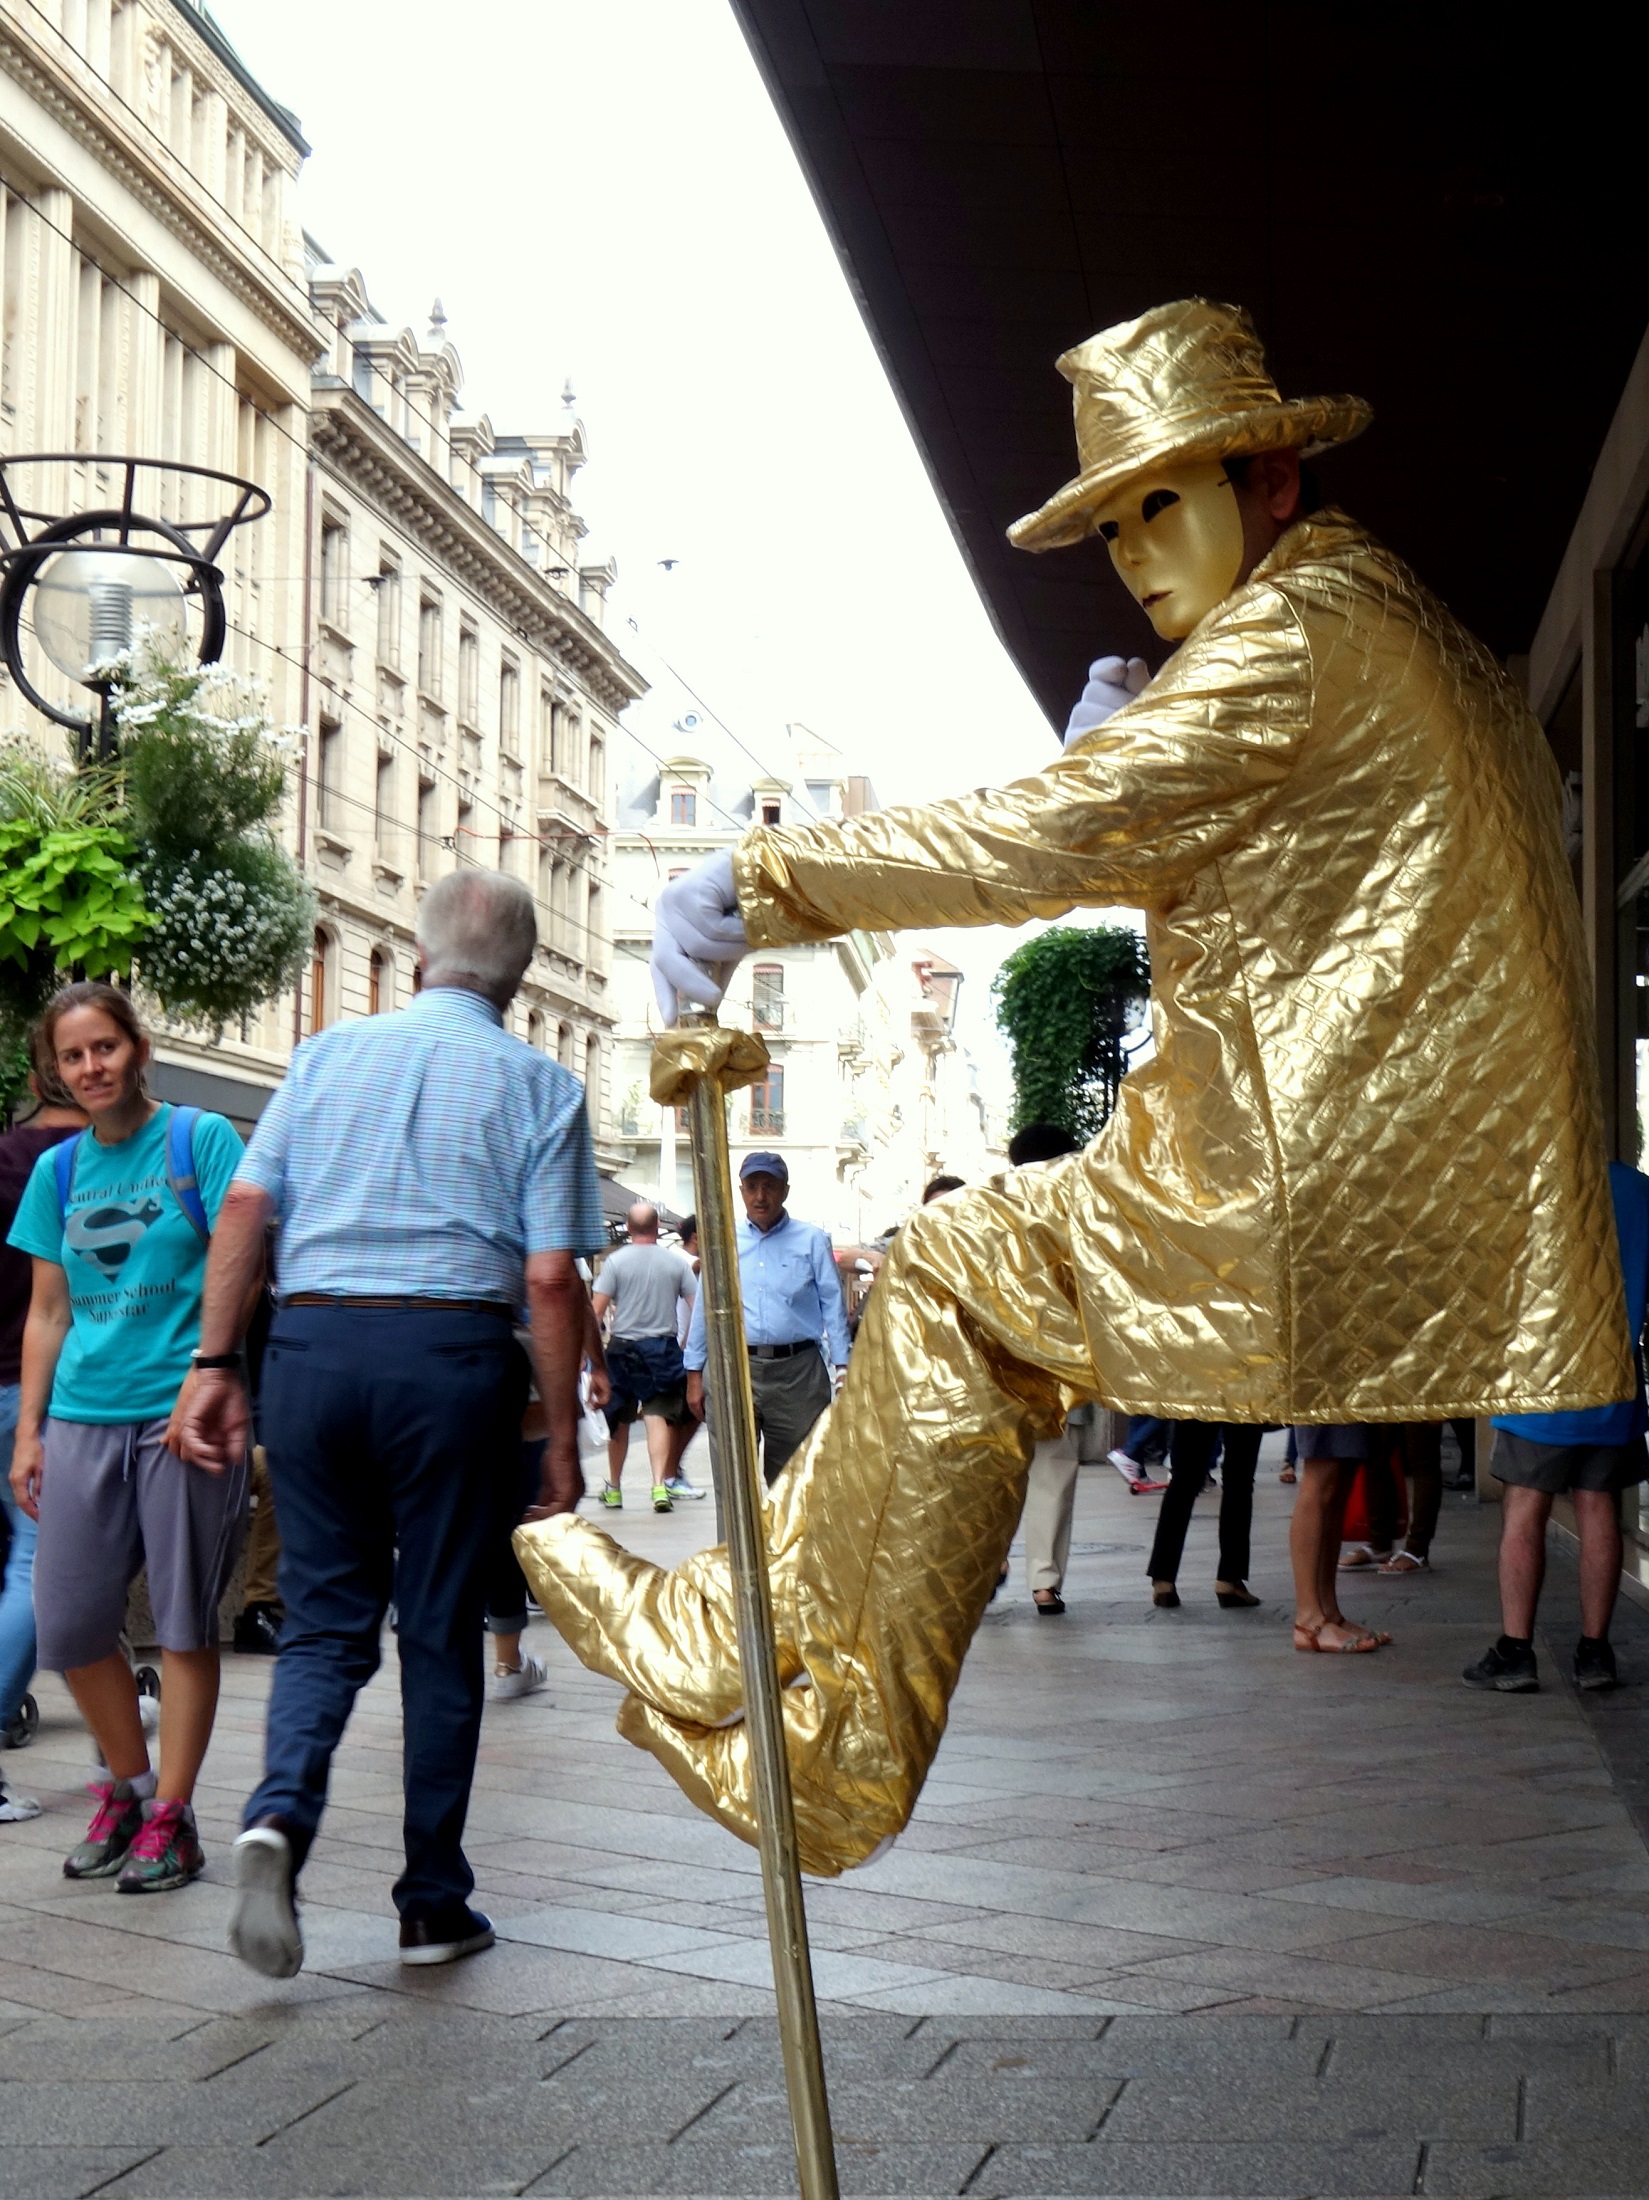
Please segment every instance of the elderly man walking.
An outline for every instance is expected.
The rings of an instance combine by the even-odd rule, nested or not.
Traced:
[[[850,1344],[843,1293],[827,1232],[788,1215],[789,1171],[777,1152],[757,1151],[745,1155],[738,1177],[747,1219],[736,1231],[744,1321],[764,1478],[771,1486],[829,1404],[848,1358]],[[685,1351],[687,1404],[701,1418],[706,1412],[704,1373],[708,1355],[703,1296],[696,1298]],[[718,1459],[713,1412],[711,1426],[712,1464]],[[831,1362],[827,1367],[820,1348],[827,1340]]]
[[[263,1361],[262,1426],[282,1531],[280,1585],[286,1616],[268,1715],[265,1770],[236,1846],[231,1948],[264,1976],[290,1977],[303,1963],[293,1886],[322,1817],[330,1764],[359,1690],[376,1670],[387,1603],[396,1603],[403,1700],[406,1868],[394,1887],[403,1963],[443,1963],[491,1944],[491,1922],[468,1904],[475,1880],[461,1846],[482,1714],[484,1572],[504,1475],[516,1461],[529,1372],[514,1331],[524,1301],[548,1440],[535,1519],[572,1509],[584,1489],[576,1450],[577,1386],[588,1301],[575,1261],[604,1240],[582,1088],[572,1076],[501,1027],[537,941],[533,903],[520,881],[471,869],[445,877],[425,897],[417,926],[424,988],[404,1011],[337,1025],[299,1049],[223,1200],[207,1277],[197,1391],[185,1438],[201,1465],[223,1465],[246,1445],[247,1408],[235,1351],[239,1315],[268,1221],[281,1223],[281,1302]]]

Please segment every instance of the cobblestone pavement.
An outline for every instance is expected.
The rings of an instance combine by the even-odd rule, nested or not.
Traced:
[[[1574,1625],[1572,1568],[1556,1556],[1538,1698],[1480,1698],[1458,1673],[1494,1634],[1493,1509],[1449,1497],[1431,1576],[1350,1582],[1347,1608],[1392,1627],[1397,1645],[1373,1658],[1300,1658],[1289,1648],[1286,1507],[1269,1448],[1262,1466],[1252,1613],[1214,1606],[1212,1504],[1198,1507],[1175,1613],[1152,1611],[1142,1576],[1152,1511],[1104,1467],[1083,1472],[1067,1617],[1038,1620],[1017,1572],[981,1628],[919,1813],[891,1856],[808,1894],[845,2193],[862,2194],[1649,2194],[1649,1860],[1642,1831],[1649,1692],[1581,1701],[1562,1677]],[[784,2194],[794,2189],[755,1855],[691,1810],[656,1766],[613,1735],[614,1691],[576,1668],[542,1626],[530,1638],[553,1672],[545,1693],[488,1710],[469,1846],[500,1946],[449,1971],[400,1972],[387,1890],[398,1863],[399,1727],[393,1660],[365,1695],[335,1773],[332,1810],[304,1880],[308,1967],[289,1985],[258,1981],[223,1952],[227,1851],[257,1758],[267,1663],[233,1658],[199,1807],[209,1874],[184,1894],[136,1900],[61,1878],[89,1752],[58,1684],[42,1683],[42,1735],[3,1769],[47,1806],[34,1822],[0,1828],[0,2191],[19,2200],[127,2196]],[[619,1531],[649,1556],[680,1557],[712,1533],[708,1503],[653,1517],[638,1467]],[[1649,1614],[1626,1606],[1617,1633],[1627,1673],[1649,1680]]]

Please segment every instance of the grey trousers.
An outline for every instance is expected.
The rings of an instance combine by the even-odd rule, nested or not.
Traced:
[[[770,1487],[832,1400],[833,1379],[821,1353],[809,1351],[778,1360],[750,1360],[756,1426],[764,1478]],[[707,1414],[719,1529],[722,1515],[721,1468],[713,1398]]]

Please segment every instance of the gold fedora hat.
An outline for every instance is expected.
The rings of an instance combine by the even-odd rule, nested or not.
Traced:
[[[1361,434],[1372,418],[1371,406],[1357,396],[1339,395],[1284,400],[1267,370],[1262,346],[1246,310],[1196,297],[1153,309],[1138,318],[1104,331],[1061,355],[1056,366],[1073,386],[1075,426],[1081,471],[1041,507],[1009,528],[1009,540],[1019,548],[1038,551],[1073,544],[1091,532],[1093,510],[1132,476],[1167,461],[1186,463],[1291,448],[1308,457]]]

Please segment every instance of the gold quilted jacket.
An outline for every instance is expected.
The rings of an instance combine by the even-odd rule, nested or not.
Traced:
[[[1560,837],[1559,777],[1539,727],[1495,661],[1391,553],[1332,510],[1294,525],[1248,581],[1190,635],[1145,693],[1031,779],[926,806],[746,835],[734,858],[742,913],[757,948],[875,928],[1014,923],[1083,906],[1134,905],[1148,912],[1156,1057],[1126,1080],[1116,1114],[1068,1177],[1071,1257],[1101,1396],[1115,1408],[1211,1419],[1329,1422],[1578,1408],[1630,1395],[1632,1378],[1600,1120],[1577,904]]]

